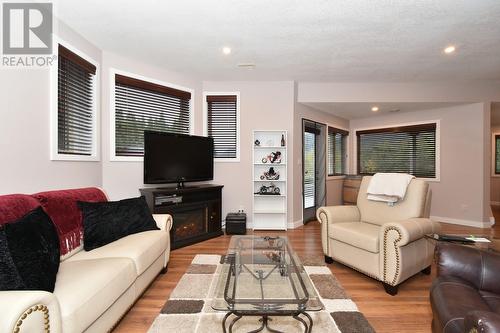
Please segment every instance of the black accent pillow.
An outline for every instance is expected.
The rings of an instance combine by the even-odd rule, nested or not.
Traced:
[[[54,291],[55,284],[60,262],[60,253],[59,240],[56,228],[50,218],[40,206],[14,222],[3,225],[0,229],[0,290],[42,290],[50,292]]]
[[[95,249],[132,234],[152,230],[159,230],[145,201],[144,197],[138,197],[111,202],[83,202],[79,201],[78,205],[82,212],[83,217],[84,241],[84,250],[89,251]]]

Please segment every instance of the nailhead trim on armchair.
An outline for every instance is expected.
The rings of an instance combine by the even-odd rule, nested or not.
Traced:
[[[43,313],[44,317],[44,332],[46,333],[50,333],[49,315],[49,311],[46,305],[39,304],[31,307],[23,313],[16,323],[16,327],[14,328],[13,333],[19,333],[24,320],[31,314],[37,311],[41,311]]]
[[[396,282],[400,272],[400,260],[398,248],[397,243],[402,239],[402,235],[400,230],[395,227],[391,226],[386,228],[384,232],[384,262],[383,277],[383,281],[392,285],[396,285]],[[398,238],[393,242],[396,256],[396,272],[392,281],[392,282],[387,281],[387,240],[388,234],[392,229],[398,233]]]

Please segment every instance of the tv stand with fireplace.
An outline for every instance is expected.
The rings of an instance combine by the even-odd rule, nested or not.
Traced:
[[[145,198],[149,208],[153,214],[170,214],[173,218],[173,225],[170,232],[171,240],[171,250],[223,235],[221,222],[222,212],[222,185],[211,185],[188,186],[181,188],[170,187],[158,188],[146,188],[140,189],[140,192]]]

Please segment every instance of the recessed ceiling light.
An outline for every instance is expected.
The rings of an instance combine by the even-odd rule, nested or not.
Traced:
[[[455,46],[451,45],[447,47],[444,50],[444,51],[446,54],[450,54],[454,52],[455,52],[456,49]]]
[[[379,111],[379,107],[375,106],[374,105],[371,109],[371,111],[375,112]]]
[[[229,55],[231,52],[231,48],[229,47],[223,47],[222,52],[224,53],[222,54]]]

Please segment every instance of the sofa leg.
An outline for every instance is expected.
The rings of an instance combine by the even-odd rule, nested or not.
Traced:
[[[168,263],[167,266],[163,267],[161,271],[160,270],[160,274],[164,274],[167,273],[168,269]]]
[[[431,266],[429,266],[427,267],[421,271],[422,273],[426,275],[430,275],[431,273]]]
[[[398,285],[394,286],[391,285],[384,282],[383,281],[383,285],[386,292],[387,293],[392,296],[395,296],[398,292]]]
[[[325,263],[328,264],[333,264],[334,261],[332,257],[326,255],[324,256],[325,260]]]

